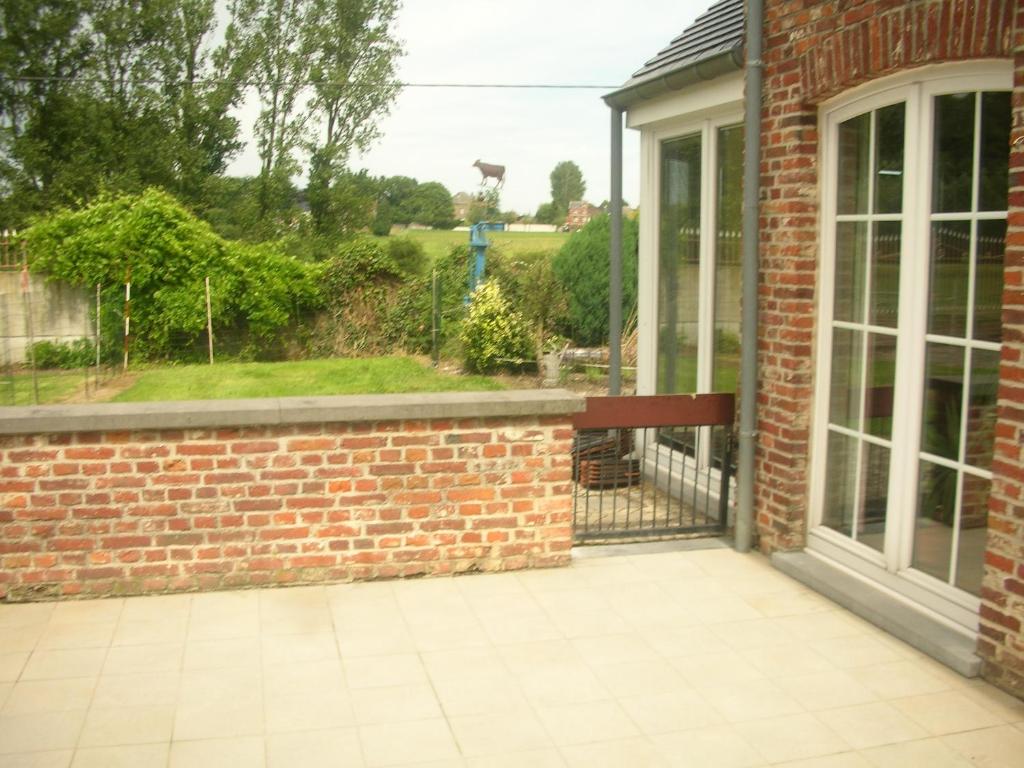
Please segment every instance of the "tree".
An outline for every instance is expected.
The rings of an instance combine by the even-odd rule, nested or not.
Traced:
[[[467,218],[469,224],[475,224],[484,221],[492,221],[500,219],[500,191],[496,188],[491,188],[480,193],[470,206],[468,211]]]
[[[582,200],[586,187],[580,168],[573,161],[562,161],[556,165],[550,175],[552,204],[558,216],[563,217],[567,214],[570,202]]]
[[[451,229],[456,224],[450,191],[438,182],[428,182],[419,185],[410,202],[414,211],[413,218],[415,222],[439,229]]]
[[[551,202],[546,202],[539,206],[534,219],[539,223],[548,224],[555,224],[558,219],[558,214],[555,208],[555,204]]]
[[[393,223],[406,226],[412,222],[415,213],[412,202],[419,185],[416,179],[403,176],[394,176],[381,179],[380,184],[380,199],[386,203],[390,214],[390,219]]]

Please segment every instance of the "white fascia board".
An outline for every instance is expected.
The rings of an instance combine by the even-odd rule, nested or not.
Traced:
[[[711,80],[700,82],[682,90],[666,94],[631,106],[627,113],[627,127],[635,129],[654,128],[681,118],[690,120],[697,116],[705,117],[721,111],[734,111],[742,107],[744,90],[744,71],[736,71]]]

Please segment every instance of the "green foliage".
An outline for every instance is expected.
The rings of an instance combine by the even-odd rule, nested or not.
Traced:
[[[552,204],[557,215],[564,217],[568,211],[570,202],[582,200],[586,189],[586,185],[583,179],[582,172],[577,164],[571,161],[562,161],[556,165],[550,175]]]
[[[387,240],[388,254],[402,273],[409,276],[423,276],[428,270],[429,262],[424,249],[420,243],[406,237],[392,237]]]
[[[488,273],[500,283],[508,301],[521,314],[533,333],[534,345],[538,352],[547,345],[547,341],[558,320],[564,317],[568,307],[567,291],[553,271],[553,251],[531,251],[512,253],[493,247],[488,252]]]
[[[71,369],[87,367],[95,364],[95,348],[91,340],[83,337],[70,342],[60,342],[44,341],[36,342],[32,347],[32,357],[35,367],[43,369]]]
[[[471,204],[467,215],[468,223],[472,225],[484,221],[495,221],[501,219],[500,204],[500,192],[497,188],[493,187],[479,194],[473,203]]]
[[[413,211],[413,221],[437,229],[452,229],[457,223],[454,216],[454,209],[450,192],[442,184],[435,182],[427,182],[418,186],[410,201]]]
[[[556,224],[559,220],[559,215],[554,203],[550,202],[546,202],[539,206],[535,215],[535,219],[538,223],[549,224]]]
[[[560,325],[560,331],[582,346],[596,346],[608,343],[610,222],[607,215],[596,217],[572,236],[556,255],[552,264],[554,275],[568,292],[568,313]],[[637,304],[637,250],[638,222],[628,219],[623,221],[623,315],[628,316]]]
[[[164,192],[149,190],[140,195],[105,198],[80,211],[63,210],[35,223],[27,234],[33,269],[76,285],[104,287],[104,307],[122,305],[125,280],[132,281],[132,357],[144,359],[181,359],[206,330],[204,278],[211,280],[211,306],[215,331],[240,331],[256,339],[268,339],[294,319],[298,311],[317,306],[319,268],[296,261],[269,245],[252,246],[224,240]],[[116,334],[116,323],[104,322],[104,334]],[[112,349],[116,336],[104,338],[104,347]]]
[[[495,280],[489,280],[474,291],[469,308],[468,316],[462,326],[460,336],[464,346],[464,357],[467,370],[485,373],[508,367],[520,367],[523,363],[535,360],[532,341],[527,323],[503,295],[499,283]]]

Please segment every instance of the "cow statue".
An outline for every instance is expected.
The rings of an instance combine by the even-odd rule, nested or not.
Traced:
[[[505,171],[505,166],[486,163],[481,162],[479,159],[472,165],[479,169],[482,175],[482,183],[486,183],[487,178],[493,178],[497,181],[495,186],[503,186]]]

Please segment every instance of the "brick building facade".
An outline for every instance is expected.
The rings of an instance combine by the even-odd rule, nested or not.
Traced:
[[[957,625],[976,640],[985,676],[1020,695],[1024,690],[1024,357],[1024,6],[1011,0],[841,1],[835,0],[765,0],[762,126],[755,515],[759,547],[766,553],[804,550]],[[739,279],[724,256],[723,231],[734,229],[744,102],[742,2],[721,0],[607,100],[642,134],[642,208],[653,213],[641,221],[640,395],[665,390],[706,391],[736,386],[736,359],[722,351],[722,333],[733,326],[727,301]],[[679,359],[697,360],[695,373],[679,382]]]

